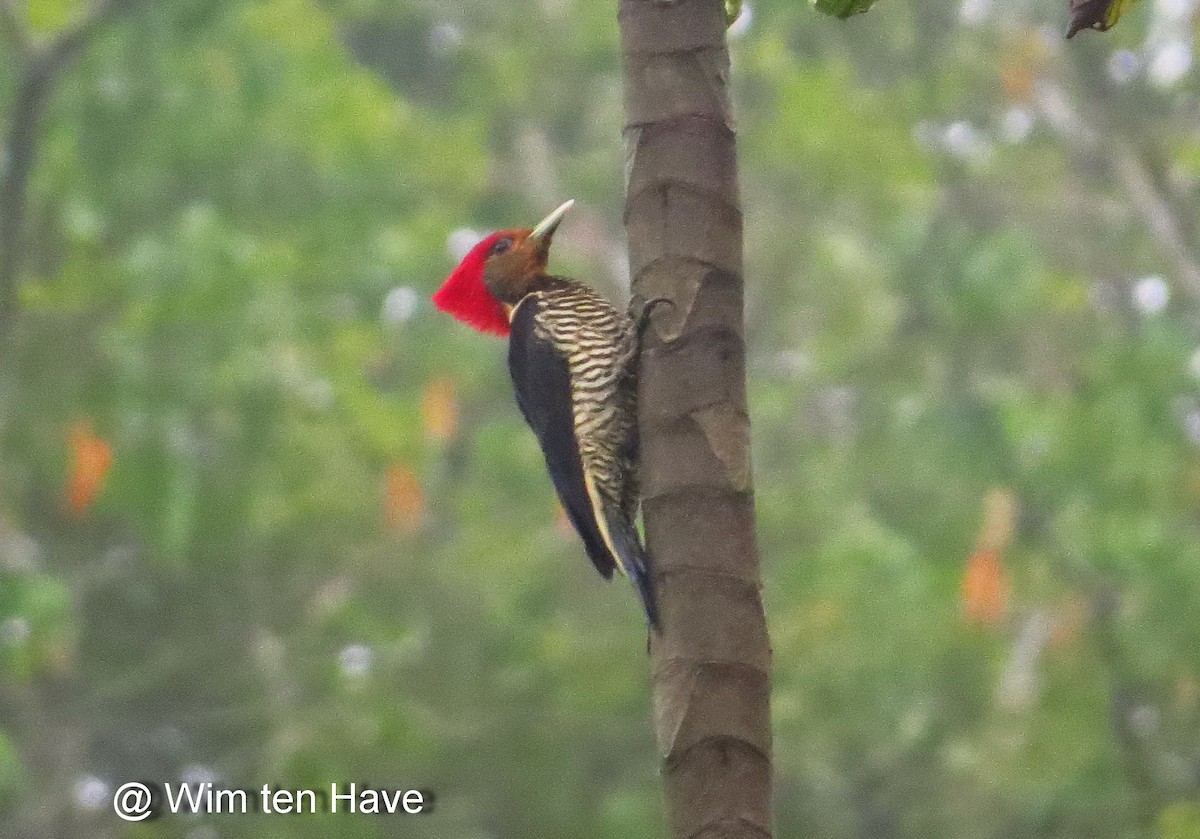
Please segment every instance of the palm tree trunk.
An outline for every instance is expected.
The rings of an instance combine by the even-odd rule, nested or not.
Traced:
[[[755,535],[745,378],[741,221],[722,0],[621,0],[619,14],[625,69],[627,176],[626,218],[635,306],[661,297],[671,304],[653,307],[642,344],[639,402],[645,528],[664,626],[651,642],[656,731],[672,838],[771,837],[770,651],[760,591],[761,583]]]

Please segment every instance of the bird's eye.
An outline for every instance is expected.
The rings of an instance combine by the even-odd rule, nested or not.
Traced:
[[[511,247],[513,243],[511,239],[507,237],[499,238],[489,249],[489,255],[497,255],[505,252]]]

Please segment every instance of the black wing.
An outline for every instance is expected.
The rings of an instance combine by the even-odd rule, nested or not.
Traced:
[[[516,308],[511,324],[508,360],[518,406],[540,443],[550,475],[560,501],[582,540],[589,557],[602,576],[611,579],[615,561],[601,533],[587,489],[574,424],[570,375],[567,361],[549,342],[537,337],[534,326],[538,303],[535,296],[524,299]]]

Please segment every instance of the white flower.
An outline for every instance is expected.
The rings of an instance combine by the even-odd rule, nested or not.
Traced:
[[[410,319],[417,310],[419,298],[415,290],[406,286],[399,286],[390,290],[384,298],[382,314],[384,322],[390,325],[397,325]]]
[[[456,262],[462,260],[477,243],[483,239],[484,234],[469,228],[457,228],[449,234],[447,242],[447,250]]]
[[[77,806],[85,810],[97,810],[107,807],[109,802],[110,790],[108,783],[95,775],[84,775],[77,780],[74,789],[74,799]]]
[[[1137,280],[1133,288],[1133,299],[1137,308],[1145,314],[1156,314],[1163,310],[1169,302],[1170,295],[1169,286],[1162,276],[1152,275]]]
[[[1005,142],[1012,144],[1023,142],[1031,134],[1034,123],[1034,116],[1028,108],[1020,106],[1015,106],[1006,111],[1000,123],[1000,135]]]
[[[370,671],[373,660],[373,653],[370,647],[362,644],[353,644],[344,647],[339,656],[339,663],[344,674],[353,678],[365,676]]]
[[[1165,44],[1155,52],[1148,69],[1148,74],[1153,83],[1160,87],[1167,87],[1179,81],[1189,70],[1192,60],[1191,48],[1188,43],[1178,40],[1172,40]]]
[[[1114,52],[1110,57],[1107,66],[1109,76],[1116,83],[1122,85],[1126,84],[1133,80],[1141,70],[1142,62],[1138,55],[1129,49],[1121,49]]]
[[[970,25],[978,25],[984,22],[987,18],[991,10],[991,0],[963,0],[959,13],[960,20],[963,24]]]

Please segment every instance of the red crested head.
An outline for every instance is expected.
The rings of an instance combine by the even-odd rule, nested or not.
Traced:
[[[506,236],[506,231],[500,231],[487,236],[472,248],[431,298],[437,308],[481,332],[503,336],[509,335],[509,318],[505,306],[493,296],[484,284],[483,277],[485,264],[494,245]]]
[[[514,229],[499,231],[484,238],[471,249],[431,298],[437,308],[481,332],[503,336],[509,335],[510,311],[545,275],[551,237],[573,201],[567,201],[532,229]]]

